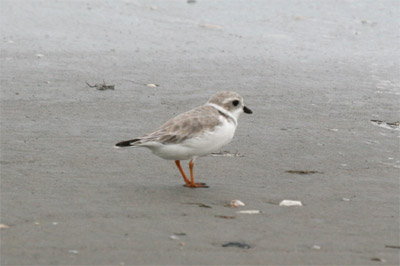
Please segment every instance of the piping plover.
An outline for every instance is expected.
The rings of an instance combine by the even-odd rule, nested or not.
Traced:
[[[155,131],[141,137],[117,143],[115,147],[145,147],[149,149],[156,155],[164,159],[170,160],[174,160],[185,182],[185,186],[193,188],[202,187],[209,187],[204,183],[195,183],[193,173],[194,162],[196,158],[207,155],[218,150],[223,146],[229,143],[233,137],[238,124],[237,120],[242,112],[249,114],[253,113],[250,109],[244,106],[243,99],[239,94],[229,91],[222,91],[212,96],[205,105],[196,108],[172,118]],[[187,177],[180,164],[180,160],[189,160],[190,180]]]

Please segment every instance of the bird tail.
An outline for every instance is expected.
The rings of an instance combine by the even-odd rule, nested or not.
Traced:
[[[134,145],[141,143],[138,141],[142,140],[137,138],[138,139],[134,139],[120,142],[116,144],[115,143],[115,147],[125,147],[136,146]]]

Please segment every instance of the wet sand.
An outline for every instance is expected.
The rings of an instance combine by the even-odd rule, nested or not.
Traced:
[[[3,1],[1,5],[1,223],[9,227],[1,230],[1,265],[152,265],[156,264],[215,265],[277,265],[399,265],[399,257],[399,131],[382,127],[369,120],[399,121],[399,4],[395,1],[198,1],[192,4],[180,1]],[[189,189],[182,186],[183,181],[173,162],[159,159],[144,149],[113,149],[116,142],[142,135],[156,128],[169,118],[206,102],[209,96],[220,90],[233,90],[241,94],[254,114],[241,116],[235,138],[224,150],[240,153],[243,157],[206,157],[198,159],[195,166],[196,179],[211,186],[207,189]],[[302,201],[303,207],[281,207],[278,203],[285,199]],[[102,91],[86,86],[104,81],[116,89]],[[232,199],[241,199],[247,206],[234,209],[226,206]],[[246,243],[251,248],[223,247],[228,242]],[[238,210],[261,210],[260,214],[238,214]],[[287,172],[291,170],[317,171],[317,173],[299,174]]]

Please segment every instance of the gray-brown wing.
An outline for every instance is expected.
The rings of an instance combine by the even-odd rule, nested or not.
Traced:
[[[201,106],[196,108],[177,116],[173,118],[168,121],[155,131],[142,137],[141,140],[148,141],[157,141],[166,144],[173,143],[177,144],[189,138],[192,138],[202,134],[203,130],[211,131],[217,126],[221,124],[221,121],[219,119],[220,114],[216,109],[210,106]]]

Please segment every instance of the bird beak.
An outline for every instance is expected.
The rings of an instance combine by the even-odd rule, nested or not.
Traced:
[[[243,108],[244,113],[251,114],[253,113],[250,109],[245,106]]]

